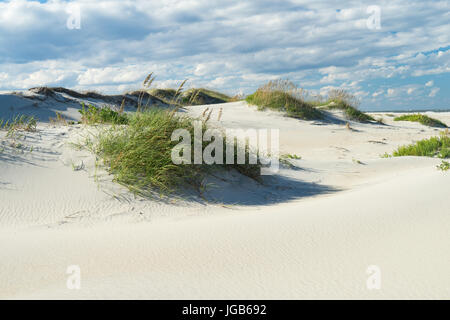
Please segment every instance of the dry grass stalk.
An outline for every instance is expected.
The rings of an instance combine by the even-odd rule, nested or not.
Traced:
[[[65,118],[61,113],[57,112],[55,112],[56,116],[55,118],[49,117],[49,119],[50,123],[56,125],[56,124],[60,124],[67,125],[67,122]]]
[[[122,114],[124,111],[125,101],[125,97],[122,101],[119,111],[119,114]]]
[[[143,83],[143,88],[142,88],[138,98],[138,103],[137,112],[140,112],[142,104],[142,100],[145,94],[148,90],[152,84],[156,77],[154,75],[153,77],[153,72],[152,72],[148,74]],[[149,96],[145,107],[147,107],[149,103],[150,99],[150,96]]]
[[[152,73],[148,74],[143,83],[143,87],[145,88],[147,83],[148,83],[151,78],[153,74],[153,72],[150,72]]]
[[[209,109],[209,107],[205,108],[205,109],[202,114],[202,118],[204,118]]]
[[[343,89],[332,89],[328,91],[328,97],[329,101],[333,101],[337,102],[342,101],[356,108],[359,106],[360,102],[357,98],[357,97]]]
[[[180,85],[176,91],[173,98],[172,104],[177,104],[178,101],[184,86],[187,81],[187,79],[185,79]]]
[[[205,123],[209,121],[210,118],[213,111],[213,109],[211,109],[206,118],[204,122],[205,122]]]
[[[194,92],[192,93],[190,98],[189,101],[189,105],[191,105],[196,101],[198,96],[200,92],[199,88],[198,90],[197,88],[195,91],[195,95]]]

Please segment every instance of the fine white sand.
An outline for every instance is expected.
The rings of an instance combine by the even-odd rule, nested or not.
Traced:
[[[113,181],[89,152],[76,150],[69,144],[88,136],[91,129],[78,125],[52,125],[45,121],[56,110],[63,110],[68,118],[77,120],[77,106],[66,107],[67,102],[47,100],[33,105],[34,114],[41,119],[37,130],[14,142],[0,130],[0,299],[29,298],[120,298],[169,299],[176,298],[223,299],[384,298],[450,299],[450,220],[449,173],[436,170],[439,159],[413,157],[381,158],[380,154],[390,153],[398,146],[439,134],[439,130],[408,122],[395,122],[385,113],[374,115],[385,119],[386,126],[350,122],[351,130],[345,128],[346,121],[338,111],[328,123],[310,122],[287,118],[276,112],[260,112],[242,102],[212,106],[211,124],[231,128],[280,128],[280,152],[300,155],[303,159],[291,161],[295,168],[282,167],[278,175],[264,177],[264,186],[234,173],[226,177],[227,181],[210,179],[214,184],[205,191],[203,197],[151,199],[136,197]],[[0,95],[0,114],[3,118],[13,113],[5,100],[30,109],[23,97]],[[367,269],[370,265],[379,266],[381,273],[381,290],[367,290]],[[66,285],[69,265],[78,265],[81,270],[81,290],[69,290]],[[433,113],[428,115],[450,124],[450,113]],[[195,106],[186,110],[190,115],[199,116],[207,106]],[[217,121],[220,108],[223,116]]]

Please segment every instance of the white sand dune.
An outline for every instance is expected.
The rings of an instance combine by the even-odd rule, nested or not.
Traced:
[[[328,123],[313,123],[284,117],[276,112],[259,112],[241,102],[213,106],[212,124],[235,128],[280,128],[280,151],[300,155],[303,159],[291,161],[297,168],[282,168],[277,176],[264,177],[264,186],[231,172],[227,182],[215,181],[217,187],[208,189],[204,195],[210,202],[194,196],[189,199],[171,198],[159,201],[135,197],[118,185],[100,168],[96,168],[93,156],[85,151],[77,151],[69,145],[89,133],[82,125],[56,126],[40,121],[37,133],[27,133],[22,147],[11,146],[11,139],[0,133],[0,299],[27,298],[131,298],[156,299],[173,298],[226,299],[376,298],[450,298],[450,219],[449,174],[436,170],[439,159],[413,157],[381,158],[381,154],[392,152],[397,146],[439,134],[439,130],[408,122],[395,122],[385,114],[376,114],[385,118],[386,126],[349,122],[353,130],[345,129],[343,116],[336,112]],[[69,290],[66,286],[68,265],[78,265],[81,269],[81,290]],[[381,290],[368,290],[366,270],[372,264],[381,269]],[[37,105],[35,113],[43,121],[51,113],[64,107],[64,102],[47,101],[47,105]],[[11,115],[3,101],[13,101],[14,96],[0,95],[0,116]],[[434,117],[450,124],[450,113],[430,113]],[[201,115],[206,106],[189,107],[188,114]],[[77,110],[75,105],[68,112],[76,120]],[[223,116],[216,122],[220,108]]]

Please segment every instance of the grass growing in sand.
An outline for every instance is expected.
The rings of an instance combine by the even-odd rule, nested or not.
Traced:
[[[440,165],[437,166],[437,169],[442,171],[446,171],[450,170],[450,163],[446,161],[442,161]]]
[[[355,96],[346,91],[342,89],[333,89],[328,92],[328,99],[326,103],[323,107],[329,109],[336,109],[343,110],[345,114],[348,119],[360,122],[376,121],[373,117],[357,109],[359,102]]]
[[[399,147],[395,152],[394,150],[393,156],[422,156],[431,157],[446,158],[450,158],[450,136],[448,130],[446,130],[438,137],[433,137],[419,141],[413,144]]]
[[[279,161],[281,165],[282,164],[290,168],[295,168],[296,166],[290,161],[293,160],[300,160],[301,158],[302,157],[295,154],[283,154],[279,157]]]
[[[200,187],[203,179],[207,174],[216,172],[221,169],[234,169],[247,176],[257,179],[260,173],[260,165],[242,164],[222,165],[218,164],[210,165],[183,164],[177,165],[172,162],[171,157],[172,149],[177,145],[179,141],[171,141],[171,135],[174,130],[184,128],[194,136],[194,126],[191,118],[174,115],[173,111],[155,109],[128,116],[128,125],[123,126],[106,128],[99,133],[97,145],[93,149],[98,156],[103,159],[116,181],[126,186],[135,193],[146,193],[152,190],[157,190],[162,193],[172,192],[176,189],[190,185]],[[203,121],[203,131],[206,131],[206,121]],[[246,150],[246,156],[248,160],[250,151]],[[193,151],[194,138],[190,149]]]
[[[315,108],[312,103],[305,101],[302,89],[297,88],[290,80],[279,80],[271,81],[261,87],[255,92],[247,97],[246,100],[249,104],[257,106],[259,110],[269,109],[286,112],[287,115],[291,117],[307,120],[322,119],[323,115],[320,111]]]
[[[11,133],[17,130],[22,130],[31,132],[36,131],[36,127],[37,123],[36,119],[32,116],[22,115],[18,115],[11,120],[6,120],[0,119],[0,129],[6,130],[10,133]]]
[[[440,121],[436,119],[420,114],[412,114],[410,115],[405,115],[394,118],[394,121],[405,121],[418,122],[424,125],[432,127],[438,127],[445,128],[448,126],[447,125]]]
[[[187,186],[194,186],[201,190],[203,178],[209,174],[213,175],[221,170],[234,169],[242,174],[255,179],[259,179],[261,164],[248,164],[251,152],[247,146],[245,150],[246,164],[237,164],[238,148],[237,142],[233,143],[235,158],[234,164],[225,164],[226,153],[224,152],[223,164],[173,164],[172,159],[172,149],[180,143],[171,139],[172,133],[177,129],[186,129],[194,138],[194,119],[176,114],[178,107],[174,102],[178,102],[185,80],[171,96],[171,104],[177,106],[175,109],[166,109],[141,107],[141,100],[136,113],[132,114],[124,114],[122,106],[118,112],[108,108],[97,108],[93,106],[83,107],[81,111],[83,123],[90,125],[97,124],[112,124],[100,127],[94,141],[90,138],[76,146],[87,148],[93,152],[101,159],[114,176],[114,180],[124,185],[134,192],[147,195],[157,191],[163,194],[175,191]],[[207,123],[211,116],[211,112],[202,119],[202,133],[206,131]],[[194,147],[194,139],[191,139],[191,159],[193,159]],[[152,73],[144,82],[144,88],[148,91],[148,79],[152,78]],[[226,138],[223,134],[222,145],[226,146]],[[203,146],[202,151],[210,142],[202,142]]]
[[[3,146],[4,142],[8,142],[6,145],[13,149],[15,153],[16,152],[24,153],[26,151],[33,152],[33,147],[27,146],[24,142],[26,138],[22,131],[31,132],[35,132],[37,128],[37,120],[32,116],[22,115],[18,115],[10,120],[6,120],[0,119],[0,130],[4,130],[8,132],[5,137],[5,141],[1,141],[2,146],[0,149],[0,153],[4,153],[5,147]]]

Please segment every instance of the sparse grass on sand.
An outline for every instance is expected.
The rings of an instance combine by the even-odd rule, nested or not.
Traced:
[[[32,152],[34,147],[30,147],[25,144],[26,137],[23,133],[23,131],[30,132],[35,132],[37,128],[37,120],[33,116],[23,115],[18,115],[10,120],[6,120],[0,119],[0,130],[4,130],[7,131],[5,138],[8,140],[8,146],[23,153],[26,151]],[[4,141],[1,141],[0,154],[6,149],[3,145]]]
[[[450,136],[448,130],[446,130],[438,137],[432,137],[428,139],[421,140],[413,144],[399,147],[396,151],[393,152],[393,156],[422,156],[431,157],[446,158],[450,158]]]
[[[13,118],[10,120],[6,120],[0,119],[0,130],[2,129],[11,132],[18,130],[22,130],[31,132],[36,131],[36,127],[37,123],[36,119],[32,116],[22,115],[17,115],[17,116]]]
[[[373,117],[357,109],[359,102],[356,97],[345,90],[341,89],[333,89],[328,92],[328,99],[325,105],[321,106],[330,109],[336,109],[343,110],[347,118],[354,121],[363,122],[376,121]]]
[[[279,80],[271,81],[261,87],[255,92],[247,97],[246,100],[249,104],[258,106],[258,110],[263,110],[267,108],[274,110],[286,112],[287,116],[306,120],[323,119],[323,114],[313,106],[313,104],[304,100],[303,90],[298,88],[291,82],[287,80],[283,80]]]
[[[405,121],[418,122],[424,125],[432,127],[436,127],[447,128],[447,125],[440,121],[436,119],[420,114],[412,114],[408,115],[405,115],[394,118],[394,121]]]
[[[445,161],[443,160],[440,165],[437,166],[437,169],[442,171],[446,171],[450,170],[450,163],[447,161]]]

